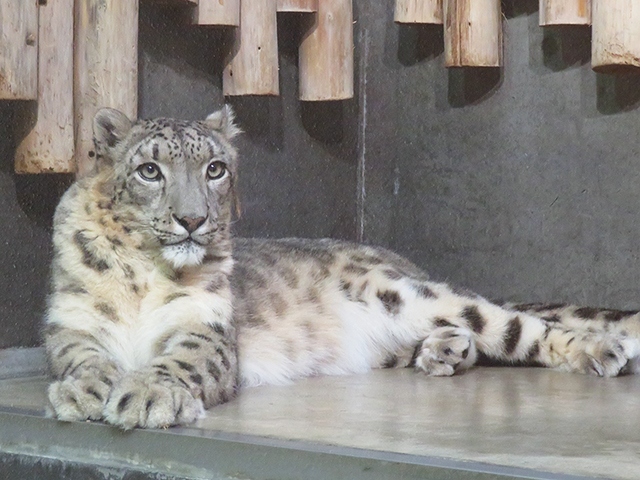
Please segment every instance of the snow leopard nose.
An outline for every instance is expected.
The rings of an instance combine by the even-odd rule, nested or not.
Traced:
[[[194,217],[196,218],[185,216],[180,218],[173,214],[174,219],[182,226],[186,229],[189,234],[193,233],[196,230],[206,221],[206,217]]]

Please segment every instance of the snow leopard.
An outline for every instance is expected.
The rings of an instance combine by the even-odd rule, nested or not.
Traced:
[[[47,390],[50,414],[63,421],[102,421],[123,428],[158,428],[192,423],[204,415],[207,408],[232,400],[243,388],[265,384],[286,384],[300,378],[319,375],[362,374],[372,369],[409,367],[427,376],[458,375],[483,360],[508,365],[533,365],[607,377],[635,371],[640,347],[635,336],[566,324],[537,307],[498,305],[472,292],[430,279],[426,272],[398,254],[379,247],[332,239],[234,239],[231,230],[237,203],[238,154],[233,140],[241,132],[228,105],[199,122],[172,119],[132,120],[115,109],[100,109],[93,120],[95,172],[75,182],[62,197],[54,215],[52,281],[43,335],[52,380]]]

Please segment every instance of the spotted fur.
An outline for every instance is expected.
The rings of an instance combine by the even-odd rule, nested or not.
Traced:
[[[63,420],[103,420],[123,428],[156,427],[189,423],[201,416],[206,408],[231,400],[240,386],[286,383],[305,376],[362,373],[371,369],[411,367],[433,376],[452,375],[472,366],[481,358],[508,364],[536,364],[568,371],[614,376],[628,369],[639,350],[637,342],[621,335],[579,329],[564,322],[561,309],[496,305],[469,291],[433,281],[415,265],[387,250],[337,240],[265,239],[232,239],[229,231],[238,161],[231,141],[238,132],[228,107],[198,123],[165,119],[132,122],[117,110],[100,110],[94,121],[97,170],[71,187],[59,204],[54,221],[53,287],[44,335],[53,381],[48,392],[53,414]],[[573,315],[589,320],[621,324],[626,316],[608,311],[574,310]]]

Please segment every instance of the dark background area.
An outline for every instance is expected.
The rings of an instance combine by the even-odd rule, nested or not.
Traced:
[[[520,301],[562,301],[625,308],[640,307],[638,257],[640,250],[640,76],[615,77],[596,74],[590,69],[590,34],[588,28],[541,29],[538,25],[537,0],[504,1],[505,60],[503,69],[444,69],[442,26],[396,26],[388,0],[355,0],[356,94],[352,101],[307,103],[297,101],[297,64],[298,20],[294,15],[279,18],[281,96],[229,98],[246,133],[240,139],[242,216],[235,226],[238,235],[330,237],[359,240],[392,248],[427,269],[433,277],[470,288],[488,297]],[[20,176],[13,174],[13,125],[16,103],[0,103],[0,347],[36,345],[47,289],[52,210],[71,178],[59,176]],[[174,11],[154,9],[143,3],[140,16],[140,69],[139,110],[141,117],[167,116],[202,118],[222,105],[221,81],[222,55],[227,37],[223,30],[179,25]]]

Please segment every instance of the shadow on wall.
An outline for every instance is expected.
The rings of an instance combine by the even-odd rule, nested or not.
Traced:
[[[546,27],[542,28],[543,34],[541,49],[543,57],[543,64],[552,71],[556,72],[590,63],[591,51],[590,27],[584,26],[563,26],[561,27]]]
[[[529,15],[533,14],[539,10],[539,0],[502,0],[502,9],[504,16],[508,19],[524,15]]]
[[[282,97],[278,96],[238,96],[236,97],[227,97],[226,102],[232,106],[236,115],[236,120],[252,143],[271,152],[276,152],[284,149],[284,115]]]
[[[637,109],[640,105],[640,75],[626,74],[628,75],[612,75],[596,74],[597,108],[600,113],[607,115],[620,113]]]
[[[443,25],[419,24],[398,24],[398,47],[397,56],[400,63],[405,66],[412,66],[424,61],[431,60],[443,54],[444,48]]]
[[[24,109],[31,108],[31,105],[20,102],[1,102],[0,107],[0,131],[4,132],[2,141],[0,143],[0,174],[13,177],[17,202],[21,210],[30,220],[40,227],[51,230],[53,215],[60,198],[73,181],[73,175],[57,174],[35,175],[19,175],[14,172],[14,157],[16,146],[20,140],[14,136],[14,125],[22,116]]]
[[[503,79],[503,68],[499,67],[464,67],[460,68],[448,68],[448,96],[449,104],[454,108],[459,108],[479,103],[489,98],[495,93],[502,83]]]

